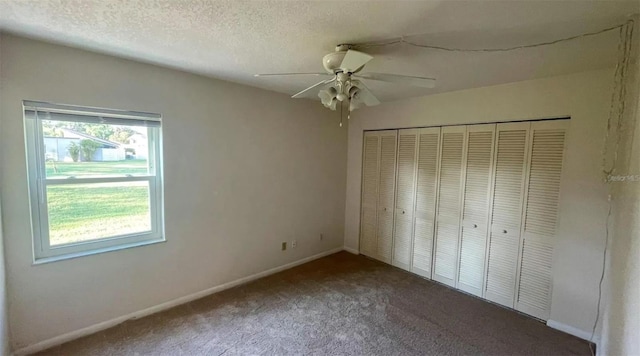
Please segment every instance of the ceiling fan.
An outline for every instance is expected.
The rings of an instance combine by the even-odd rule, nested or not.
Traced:
[[[435,79],[431,78],[381,73],[360,73],[364,67],[373,57],[365,53],[351,49],[353,45],[342,44],[335,47],[335,52],[325,55],[322,62],[327,73],[289,73],[255,74],[254,77],[292,76],[304,75],[331,76],[329,79],[323,80],[293,95],[292,98],[299,98],[303,97],[313,90],[319,90],[318,94],[324,106],[332,110],[336,110],[337,102],[348,103],[350,112],[364,105],[371,106],[377,105],[381,102],[376,98],[362,80],[364,79],[429,88],[435,87]]]

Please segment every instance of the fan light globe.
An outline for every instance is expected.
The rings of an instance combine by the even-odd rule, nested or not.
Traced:
[[[336,96],[337,92],[335,88],[331,87],[331,88],[319,91],[318,96],[326,107],[329,107],[331,104],[336,98]]]
[[[343,93],[339,93],[336,97],[339,101],[343,101],[349,98],[348,97],[347,95]]]
[[[333,99],[329,105],[327,107],[331,110],[335,111],[337,106],[337,102],[339,102],[335,99]]]

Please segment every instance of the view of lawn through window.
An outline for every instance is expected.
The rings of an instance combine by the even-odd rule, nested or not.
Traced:
[[[99,182],[83,182],[83,178],[101,178],[145,176],[149,174],[147,128],[140,127],[42,120],[46,175],[48,183],[46,189],[49,229],[49,240],[51,246],[146,232],[151,230],[149,181]],[[66,183],[71,179],[78,181],[71,184],[56,184],[56,180]]]
[[[49,218],[49,229],[50,245],[56,245],[148,231],[151,230],[148,182],[123,182],[115,183],[51,185],[47,187],[47,198]],[[146,161],[125,161],[102,163],[101,168],[107,173],[117,174],[122,169],[139,167],[146,170]],[[61,169],[70,172],[82,173],[84,169],[90,169],[94,163],[86,163],[78,162],[57,164]],[[51,163],[47,163],[48,171]]]
[[[46,161],[46,172],[47,178],[68,178],[97,177],[106,177],[131,176],[144,175],[148,174],[148,165],[146,160],[135,159],[137,160],[128,160],[105,162],[60,162]]]

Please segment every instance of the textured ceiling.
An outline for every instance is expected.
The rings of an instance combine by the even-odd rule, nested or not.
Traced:
[[[452,47],[481,48],[503,47],[547,41],[595,30],[624,22],[630,14],[640,12],[640,1],[385,1],[238,1],[66,0],[14,1],[0,0],[0,30],[72,46],[162,65],[271,90],[292,94],[318,81],[317,77],[287,78],[253,78],[253,73],[274,72],[322,72],[321,57],[340,43],[359,43],[408,35],[416,42]],[[370,82],[371,89],[383,100],[504,83],[605,67],[614,64],[617,44],[616,30],[605,34],[541,48],[519,50],[503,53],[457,53],[395,45],[367,51],[376,57],[364,70],[434,77],[439,81],[435,89],[426,89]]]

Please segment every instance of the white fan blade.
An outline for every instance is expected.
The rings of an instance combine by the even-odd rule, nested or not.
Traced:
[[[355,77],[386,82],[402,84],[421,87],[427,88],[431,88],[435,87],[436,80],[432,78],[413,76],[398,75],[394,74],[378,73],[365,73],[363,74],[354,75]]]
[[[358,89],[359,89],[356,95],[358,100],[362,101],[366,106],[372,106],[379,105],[380,101],[375,97],[365,84],[360,81],[357,85]]]
[[[316,88],[326,84],[330,83],[334,81],[334,79],[330,79],[328,80],[324,80],[309,87],[293,95],[292,98],[298,98],[305,94],[306,93]]]
[[[293,76],[297,75],[318,76],[328,76],[333,74],[325,73],[263,73],[261,74],[254,74],[254,77],[263,77],[284,76]]]
[[[353,72],[355,71],[370,61],[373,57],[365,53],[353,50],[348,50],[346,54],[341,63],[340,68],[347,70],[349,72]]]

